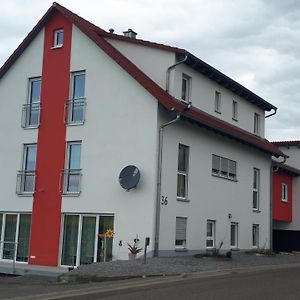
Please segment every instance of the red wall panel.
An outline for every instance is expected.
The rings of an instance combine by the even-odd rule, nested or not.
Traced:
[[[279,170],[278,172],[273,173],[273,220],[291,222],[292,220],[292,188],[293,176]],[[282,183],[286,183],[288,186],[288,202],[283,202],[282,199]]]
[[[70,66],[71,39],[72,33],[72,24],[62,16],[56,13],[45,27],[44,50],[42,77],[41,104],[41,123],[38,134],[37,157],[36,169],[37,173],[36,184],[33,206],[30,247],[29,264],[35,264],[53,266],[57,266],[59,254],[60,228],[61,224],[61,203],[62,199],[59,188],[61,170],[64,169],[66,138],[66,128],[64,122],[64,116],[65,104],[69,96]],[[54,30],[64,28],[64,40],[63,47],[53,49]]]

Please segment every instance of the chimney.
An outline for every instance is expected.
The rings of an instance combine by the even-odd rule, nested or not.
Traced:
[[[124,36],[127,37],[135,39],[137,35],[138,34],[131,29],[127,29],[129,30],[123,32]]]
[[[112,28],[110,28],[109,31],[112,35],[114,33],[114,29]]]

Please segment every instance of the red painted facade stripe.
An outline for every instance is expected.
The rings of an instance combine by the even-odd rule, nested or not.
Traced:
[[[276,221],[280,221],[291,222],[292,220],[292,196],[293,180],[293,176],[285,172],[279,170],[278,172],[273,173],[273,220]],[[282,183],[286,183],[288,186],[288,202],[283,202],[282,199]]]
[[[45,27],[44,52],[42,74],[41,109],[41,123],[38,134],[37,155],[36,172],[37,170],[36,188],[33,205],[30,247],[29,264],[35,264],[53,266],[57,266],[59,255],[60,229],[61,223],[61,204],[62,198],[59,190],[60,176],[61,170],[64,169],[66,140],[66,128],[64,122],[65,103],[69,97],[70,63],[72,24],[60,14],[55,14],[50,20]],[[53,49],[54,30],[64,28],[64,42],[62,48]]]

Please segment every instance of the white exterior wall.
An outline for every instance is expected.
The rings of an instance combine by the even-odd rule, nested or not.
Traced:
[[[67,141],[75,141],[82,140],[81,164],[82,172],[82,192],[79,197],[63,197],[62,208],[62,213],[80,213],[113,214],[115,218],[114,233],[113,259],[128,259],[127,241],[131,243],[137,234],[142,244],[147,236],[151,237],[150,251],[153,246],[156,165],[157,113],[157,101],[126,72],[103,52],[77,28],[73,25],[71,64],[71,71],[77,71],[86,70],[86,84],[85,89],[87,105],[85,125],[67,127]],[[136,165],[141,173],[141,179],[137,188],[127,192],[119,186],[118,177],[122,168],[131,164]],[[123,243],[123,247],[118,246],[120,239]]]
[[[169,66],[173,65],[175,62],[175,53],[150,47],[146,47],[141,45],[133,44],[128,42],[120,41],[112,39],[106,39],[125,56],[130,60],[162,88],[165,90],[166,88],[166,72]]]
[[[32,211],[32,201],[33,197],[21,197],[16,194],[17,171],[22,169],[23,157],[23,144],[37,143],[37,139],[38,129],[24,129],[21,127],[22,105],[27,103],[29,87],[29,78],[41,76],[42,72],[43,55],[44,29],[39,33],[5,75],[0,79],[0,93],[1,97],[0,102],[0,138],[1,142],[0,147],[0,164],[1,168],[0,181],[1,188],[0,207],[0,211],[10,212]]]
[[[181,64],[177,66],[175,70],[171,72],[174,76],[173,82],[171,79],[170,88],[170,93],[174,96],[179,99],[181,98],[181,89],[182,73],[190,77],[191,77],[190,101],[192,102],[192,105],[204,111],[233,125],[241,128],[251,133],[254,133],[254,113],[258,113],[260,116],[260,136],[264,138],[265,132],[265,120],[264,118],[265,112],[255,105],[238,96],[232,92],[213,81],[186,65]],[[221,92],[221,114],[216,112],[215,111],[215,91]],[[238,104],[238,121],[232,120],[232,103],[234,99]]]
[[[224,243],[222,249],[230,249],[230,222],[239,222],[238,245],[240,249],[248,249],[252,247],[252,224],[260,224],[259,246],[269,248],[270,238],[270,158],[263,153],[247,147],[216,134],[181,121],[165,128],[163,149],[162,186],[162,196],[168,197],[168,205],[161,207],[161,213],[160,224],[161,228],[160,241],[160,250],[175,250],[175,227],[176,217],[187,217],[187,249],[192,250],[206,249],[206,223],[208,219],[216,220],[216,246],[219,247],[221,240]],[[188,202],[177,201],[176,195],[178,156],[178,143],[180,143],[190,147],[188,185]],[[221,156],[237,161],[237,182],[232,181],[212,176],[212,153]],[[253,212],[252,207],[253,168],[260,168],[260,212]],[[231,219],[227,218],[229,213],[233,215]]]
[[[292,195],[293,199],[292,208],[292,222],[289,223],[285,222],[274,222],[274,229],[289,230],[300,230],[300,176],[293,178],[293,191]],[[299,148],[295,146],[290,146],[289,148],[285,147],[280,147],[280,150],[284,152],[285,154],[289,156],[289,157],[286,162],[286,164],[295,168],[300,169],[300,148]]]

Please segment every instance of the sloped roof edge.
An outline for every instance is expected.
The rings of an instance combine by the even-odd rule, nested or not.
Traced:
[[[300,140],[293,140],[291,141],[273,141],[272,143],[277,146],[279,147],[282,146],[296,146],[300,147]]]
[[[82,18],[55,2],[51,7],[6,62],[0,70],[0,80],[10,67],[18,58],[54,13],[58,11],[81,30],[85,34],[102,50],[150,93],[162,105],[168,110],[175,109],[180,112],[185,117],[195,121],[204,126],[212,129],[219,133],[224,134],[241,142],[247,144],[276,157],[285,156],[275,145],[264,139],[260,138],[241,129],[205,113],[202,111],[193,107],[186,111],[186,105],[176,100],[167,93],[142,71],[108,42],[102,35],[103,30]]]

